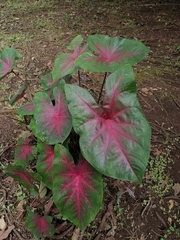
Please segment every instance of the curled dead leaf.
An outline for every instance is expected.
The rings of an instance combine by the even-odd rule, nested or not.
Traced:
[[[168,221],[171,226],[172,224],[172,218],[168,217]]]
[[[24,212],[24,204],[27,202],[25,200],[21,200],[18,204],[16,208],[18,210],[16,211],[23,212]]]
[[[145,88],[141,88],[141,92],[145,94],[143,95],[148,95],[149,91],[149,89]]]
[[[78,228],[76,228],[73,234],[72,239],[73,240],[78,240],[79,238],[80,233],[80,229]]]
[[[174,206],[174,200],[170,199],[172,200],[169,200],[169,211],[171,211],[171,210]]]
[[[179,194],[180,190],[180,184],[179,183],[175,183],[173,187],[172,188],[174,191],[174,195],[177,196]]]
[[[6,229],[7,225],[5,221],[4,222],[4,217],[3,215],[0,219],[0,230],[4,230],[3,231]]]
[[[6,229],[8,230],[3,231],[5,230],[1,231],[0,232],[0,240],[2,240],[7,239],[9,235],[14,228],[14,225],[10,226]]]

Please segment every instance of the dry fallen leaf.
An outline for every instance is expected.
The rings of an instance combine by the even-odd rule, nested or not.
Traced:
[[[172,224],[172,218],[168,217],[168,221],[171,226]]]
[[[28,138],[31,134],[31,132],[26,130],[27,131],[20,131],[22,132],[18,135],[18,139],[21,138]]]
[[[11,232],[14,228],[14,225],[11,226],[10,225],[6,231],[0,231],[0,240],[2,240],[7,239],[7,238]]]
[[[154,151],[152,152],[156,155],[154,156],[160,156],[162,153],[163,152],[156,148],[152,150]]]
[[[174,200],[169,200],[169,212],[174,206]]]
[[[4,217],[3,215],[1,219],[0,217],[0,230],[4,230],[3,231],[6,229],[7,225],[5,221],[4,222]]]
[[[44,210],[44,215],[49,215],[50,212],[53,204],[54,202],[55,201],[51,200],[46,204],[45,203]]]
[[[16,208],[18,212],[24,212],[24,204],[27,202],[25,200],[21,200],[18,204]]]
[[[72,239],[73,240],[78,240],[80,233],[80,229],[78,228],[76,228],[73,234]]]
[[[174,191],[174,195],[177,196],[180,191],[180,184],[179,183],[175,183],[173,187],[172,188]]]
[[[161,180],[160,183],[160,187],[163,188],[168,184],[168,180],[166,178],[165,180]]]
[[[145,240],[145,237],[143,233],[142,233],[140,237],[140,240]]]
[[[141,92],[145,94],[146,95],[148,95],[149,89],[145,88],[141,88]]]

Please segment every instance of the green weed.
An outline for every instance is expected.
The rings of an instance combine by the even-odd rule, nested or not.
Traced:
[[[165,150],[165,153],[161,155],[157,156],[149,161],[149,166],[148,173],[151,177],[151,179],[153,183],[153,185],[148,187],[148,188],[153,190],[159,197],[163,197],[172,187],[173,185],[173,181],[167,173],[166,171],[168,164],[172,163],[172,160],[170,156],[171,150],[173,148],[169,145],[168,145]]]
[[[173,233],[173,238],[175,234],[176,235],[179,237],[180,237],[180,230],[177,228],[176,227],[175,223],[174,226],[169,226],[168,230],[166,232],[162,238],[159,239],[162,240],[169,239],[169,238]]]

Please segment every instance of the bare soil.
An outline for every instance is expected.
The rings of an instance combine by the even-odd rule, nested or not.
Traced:
[[[103,206],[96,218],[85,230],[80,232],[69,222],[60,218],[53,218],[56,229],[55,237],[45,239],[61,239],[66,240],[70,239],[117,240],[158,240],[162,239],[175,240],[180,239],[180,127],[179,121],[180,117],[180,2],[171,0],[153,0],[129,1],[123,0],[115,1],[102,0],[96,1],[72,0],[0,0],[0,26],[1,30],[0,39],[0,48],[8,46],[14,47],[22,54],[22,58],[18,61],[17,70],[23,78],[30,80],[34,89],[38,90],[40,77],[52,69],[53,62],[57,55],[64,51],[70,42],[76,35],[80,34],[86,39],[89,34],[103,34],[140,40],[152,50],[147,58],[134,67],[138,90],[138,97],[144,112],[152,128],[151,153],[147,170],[141,185],[132,184],[131,187],[134,191],[135,199],[127,193],[118,198],[118,193],[124,189],[124,185],[120,181],[104,178],[106,183]],[[33,200],[16,181],[4,175],[3,169],[13,161],[13,151],[17,140],[24,130],[20,122],[14,119],[17,106],[9,107],[8,101],[22,83],[13,76],[9,75],[6,79],[0,80],[0,210],[0,216],[4,216],[7,227],[14,226],[6,235],[9,240],[34,239],[25,226],[25,207],[30,205],[35,210],[42,213],[48,210],[51,216],[57,215],[55,205],[48,207],[48,196],[45,200],[39,199]],[[89,81],[84,84],[96,94],[99,86],[91,76]]]

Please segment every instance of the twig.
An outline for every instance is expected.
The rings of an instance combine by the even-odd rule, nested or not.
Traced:
[[[164,197],[164,199],[171,199],[176,200],[180,200],[180,198],[176,196],[167,196],[169,197]]]
[[[156,215],[161,222],[162,222],[165,227],[166,229],[167,227],[167,225],[163,218],[157,213],[159,212],[156,212]]]
[[[149,108],[153,110],[154,106],[152,109],[152,107],[144,98],[140,93],[139,96],[145,103]]]
[[[99,240],[101,236],[101,233],[99,233],[94,240]]]
[[[147,204],[143,210],[141,214],[142,219],[143,218],[146,211],[151,203],[151,200],[149,200]]]
[[[176,101],[174,97],[173,97],[171,93],[170,95],[174,102],[177,106],[179,109],[180,107],[180,103]]]
[[[69,232],[73,230],[74,226],[72,226],[66,230],[61,234],[56,236],[53,236],[52,239],[60,239],[67,235]]]
[[[163,237],[165,237],[157,233],[152,229],[150,230],[158,236]]]

